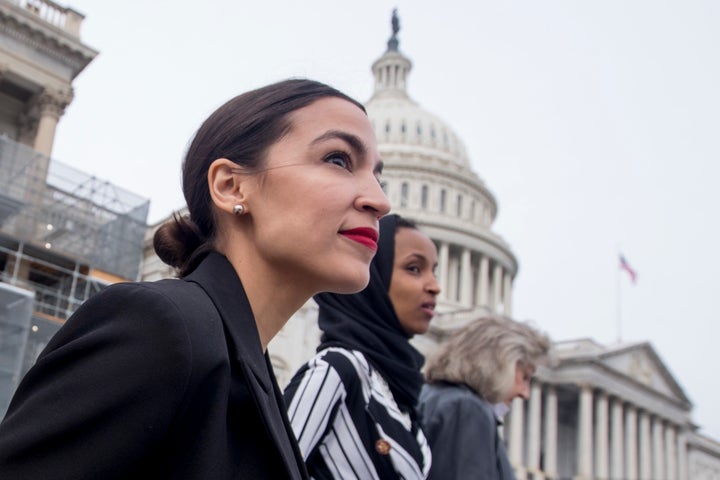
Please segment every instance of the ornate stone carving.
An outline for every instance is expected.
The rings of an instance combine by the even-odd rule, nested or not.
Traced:
[[[65,109],[73,99],[73,94],[72,89],[65,91],[54,91],[54,92],[46,90],[38,97],[36,104],[38,106],[40,117],[49,116],[59,119],[63,114]]]
[[[647,359],[640,352],[633,355],[629,368],[629,372],[631,376],[640,382],[648,386],[650,386],[652,382],[652,369],[647,363]]]

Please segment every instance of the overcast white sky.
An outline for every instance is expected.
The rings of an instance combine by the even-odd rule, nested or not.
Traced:
[[[75,81],[75,99],[59,125],[53,157],[151,199],[150,222],[156,222],[184,204],[180,189],[180,162],[188,140],[205,117],[227,99],[246,90],[290,76],[305,76],[328,82],[364,102],[372,93],[371,63],[384,52],[390,32],[390,13],[397,6],[401,19],[400,48],[414,63],[408,91],[422,106],[444,119],[464,140],[475,169],[496,196],[500,211],[493,229],[506,239],[519,259],[520,269],[514,288],[514,312],[517,318],[534,320],[556,340],[590,337],[602,343],[649,340],[695,405],[694,418],[704,432],[720,440],[720,411],[716,407],[720,385],[716,372],[719,337],[715,302],[718,289],[720,229],[714,219],[720,202],[720,87],[720,3],[713,0],[493,1],[367,0],[363,2],[318,1],[122,1],[71,0],[68,4],[86,15],[81,38],[101,53]],[[639,273],[636,286],[618,274],[618,249]]]

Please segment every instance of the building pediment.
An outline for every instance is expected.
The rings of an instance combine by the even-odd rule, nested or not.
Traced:
[[[607,378],[612,377],[627,385],[635,385],[634,389],[647,391],[670,400],[677,404],[690,406],[690,401],[679,384],[649,342],[625,343],[608,346],[599,344],[589,339],[558,342],[555,346],[559,362],[556,368],[560,370],[571,368],[577,371],[593,371],[597,375]]]
[[[608,348],[605,352],[599,355],[599,360],[610,368],[633,379],[651,389],[668,397],[674,398],[680,401],[690,403],[683,390],[648,341],[629,345]]]

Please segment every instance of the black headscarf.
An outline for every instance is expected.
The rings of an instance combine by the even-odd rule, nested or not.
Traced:
[[[399,407],[413,414],[423,380],[420,370],[425,359],[409,342],[410,337],[401,325],[388,295],[393,268],[396,232],[398,215],[387,215],[380,220],[380,234],[377,252],[370,266],[370,280],[368,286],[359,293],[347,295],[328,293],[319,294],[314,297],[319,306],[319,326],[323,333],[318,351],[332,346],[361,351],[387,382]]]

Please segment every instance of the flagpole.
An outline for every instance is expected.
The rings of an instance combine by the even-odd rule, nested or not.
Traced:
[[[616,298],[617,306],[616,304],[617,312],[617,340],[619,344],[622,340],[622,309],[621,286],[621,268],[618,266],[616,266],[616,292],[617,290]],[[618,248],[617,257],[618,262],[620,258],[620,253]]]

